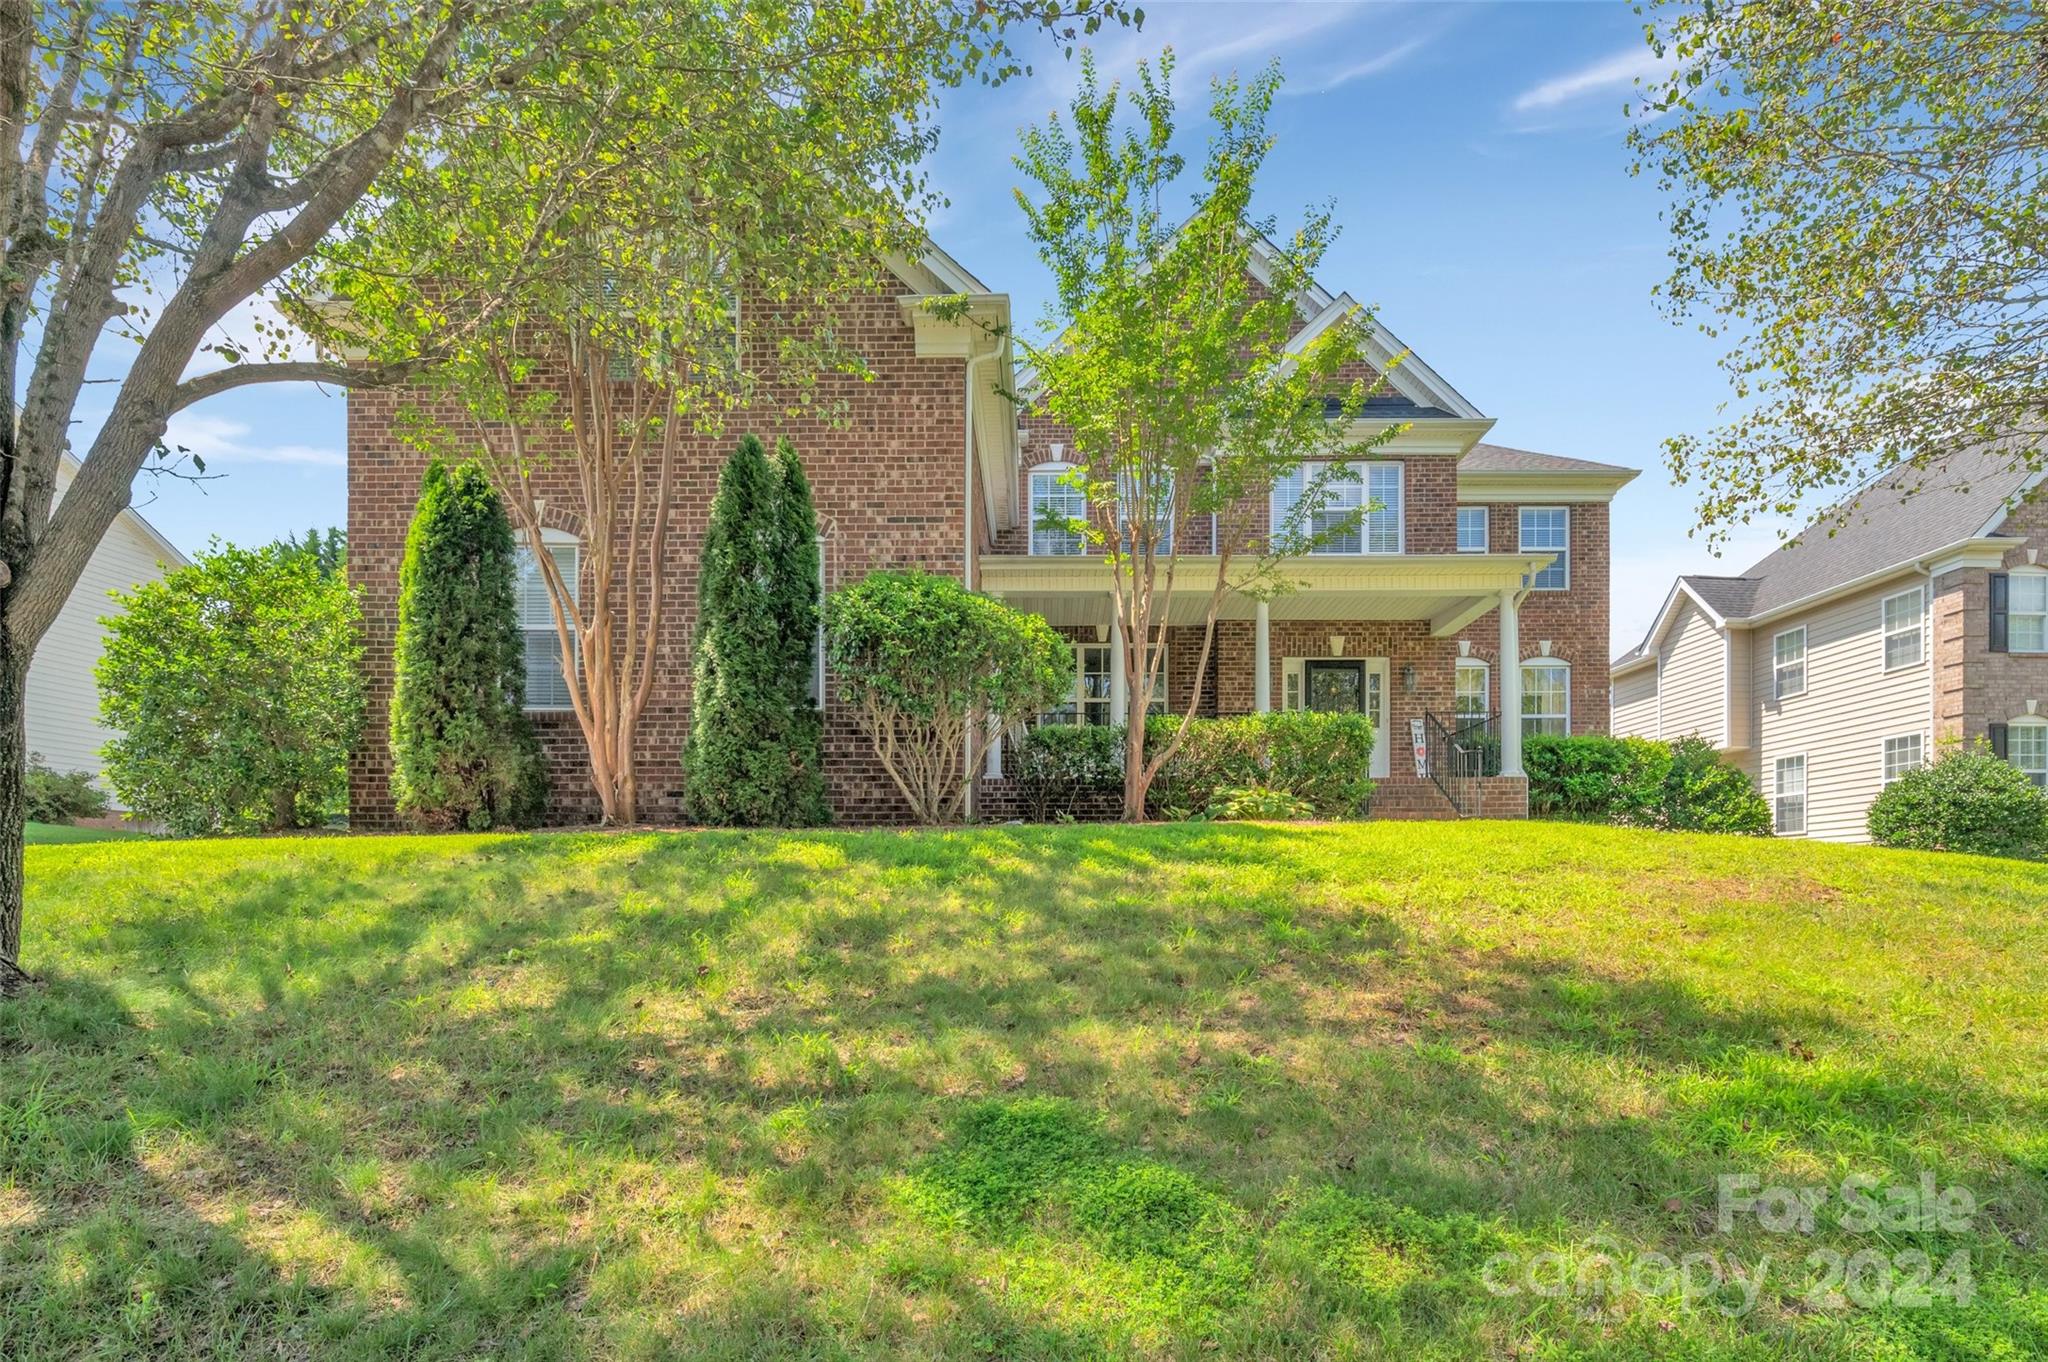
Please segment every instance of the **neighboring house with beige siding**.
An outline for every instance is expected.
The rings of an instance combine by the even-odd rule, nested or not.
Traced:
[[[1741,575],[1678,578],[1643,642],[1613,662],[1609,672],[1614,733],[1668,740],[1698,734],[1747,771],[1771,803],[1780,834],[1864,842],[1869,805],[1890,779],[1930,759],[1940,744],[1981,739],[2048,788],[2048,496],[2042,480],[1995,447],[1958,454],[1937,470],[1896,469],[1877,479],[1844,512],[1832,512]]]
[[[117,516],[93,554],[54,623],[37,646],[27,680],[25,703],[27,747],[57,772],[86,771],[98,776],[104,768],[99,749],[113,735],[99,723],[96,668],[103,650],[105,630],[100,620],[116,610],[109,593],[130,591],[188,560],[140,515],[128,508]],[[59,467],[57,496],[60,500],[79,466],[68,456]]]

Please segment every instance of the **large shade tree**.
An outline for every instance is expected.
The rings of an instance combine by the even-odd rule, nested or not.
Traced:
[[[580,203],[644,172],[673,231],[612,250],[664,258],[688,293],[719,288],[719,270],[683,267],[730,237],[688,228],[734,217],[805,240],[803,217],[757,217],[742,172],[829,180],[848,171],[835,150],[854,124],[890,124],[897,154],[853,162],[891,187],[915,182],[935,81],[1016,69],[1001,32],[1018,17],[1062,23],[1060,2],[714,0],[700,4],[485,0],[190,0],[180,5],[0,0],[0,510],[0,991],[21,984],[23,692],[29,660],[179,410],[229,389],[265,381],[385,382],[455,353],[502,315],[491,303],[561,266],[564,241],[590,241]],[[125,343],[124,364],[61,505],[54,493],[94,353]],[[258,301],[293,318],[344,359],[300,357],[282,324],[223,331],[230,314]],[[361,282],[391,263],[414,268],[381,298]],[[419,275],[450,280],[452,295],[422,295],[413,285]],[[311,304],[337,290],[362,307],[337,313]],[[494,284],[466,290],[466,269]]]
[[[1725,421],[1712,431],[1677,434],[1665,446],[1675,475],[1700,487],[1700,519],[1717,536],[1754,515],[1794,516],[1811,496],[1836,497],[1902,459],[1918,470],[1912,485],[1946,485],[1947,458],[1960,447],[1997,440],[2015,467],[2043,467],[2048,429],[2048,21],[2030,0],[1874,6],[1851,0],[1786,0],[1717,4],[1664,0],[1651,7],[1647,35],[1669,73],[1646,84],[1631,132],[1636,172],[1652,174],[1668,196],[1673,270],[1659,291],[1668,312],[1729,343],[1722,364],[1733,387]]]

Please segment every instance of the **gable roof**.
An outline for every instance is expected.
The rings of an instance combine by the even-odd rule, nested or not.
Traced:
[[[1675,584],[1727,622],[1766,616],[1864,580],[1907,568],[1942,550],[1993,535],[2016,504],[2034,494],[2044,481],[2044,472],[2023,466],[2013,442],[1994,441],[1961,450],[1925,470],[1906,463],[1886,471],[1811,522],[1800,534],[1735,576],[1684,576]],[[1626,670],[1650,658],[1668,624],[1662,612],[1644,641],[1612,661],[1610,671]]]

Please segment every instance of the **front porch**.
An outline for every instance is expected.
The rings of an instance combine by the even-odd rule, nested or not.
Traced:
[[[1520,723],[1497,720],[1523,713],[1521,665],[1500,666],[1499,659],[1522,659],[1518,616],[1528,580],[1550,554],[1319,555],[1286,564],[1289,589],[1265,597],[1229,590],[1221,603],[1208,665],[1201,666],[1203,619],[1216,577],[1215,558],[1183,556],[1164,612],[1165,695],[1153,697],[1160,710],[1207,717],[1303,708],[1365,711],[1374,721],[1375,815],[1400,817],[1527,816]],[[1077,660],[1076,702],[1060,716],[1075,722],[1113,722],[1125,712],[1124,677],[1111,663],[1114,610],[1108,564],[1094,559],[1019,556],[982,559],[980,586],[1017,607],[1039,613],[1074,641]],[[986,753],[985,778],[999,779],[1003,768],[1000,741]]]

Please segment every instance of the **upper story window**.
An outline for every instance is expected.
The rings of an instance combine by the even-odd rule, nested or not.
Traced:
[[[1456,511],[1456,547],[1459,552],[1487,553],[1489,546],[1489,512],[1486,506],[1459,506]]]
[[[1773,697],[1782,699],[1803,694],[1806,689],[1806,630],[1804,625],[1775,634],[1773,646]]]
[[[2006,575],[2005,636],[2007,650],[2013,652],[2048,652],[2048,572],[2037,570],[2021,570]],[[1994,587],[1994,612],[1999,608]],[[1994,648],[1997,633],[1994,625]]]
[[[1925,658],[1924,637],[1924,591],[1919,587],[1884,598],[1880,606],[1884,654],[1884,668],[1887,672],[1921,664]]]
[[[569,710],[573,705],[548,586],[530,546],[522,543],[516,549],[515,597],[524,646],[525,682],[524,706],[530,710]],[[574,539],[557,531],[544,531],[544,546],[566,586],[571,604],[579,601],[580,547]]]
[[[1567,663],[1553,659],[1530,659],[1521,665],[1522,690],[1521,721],[1524,736],[1547,735],[1568,736],[1570,732],[1570,670]]]
[[[1087,498],[1071,465],[1059,463],[1042,465],[1030,471],[1029,480],[1030,553],[1035,556],[1078,556],[1086,551],[1085,536],[1076,522],[1085,522],[1087,517]]]
[[[1404,495],[1404,466],[1396,460],[1363,465],[1332,464],[1321,485],[1320,507],[1297,525],[1291,525],[1296,507],[1318,474],[1300,467],[1276,481],[1271,498],[1271,522],[1277,534],[1291,529],[1305,538],[1319,540],[1306,550],[1312,554],[1396,554],[1403,551]]]
[[[1519,549],[1524,552],[1555,551],[1557,555],[1553,562],[1535,574],[1530,584],[1533,590],[1566,590],[1569,586],[1569,507],[1521,507],[1519,514]]]

